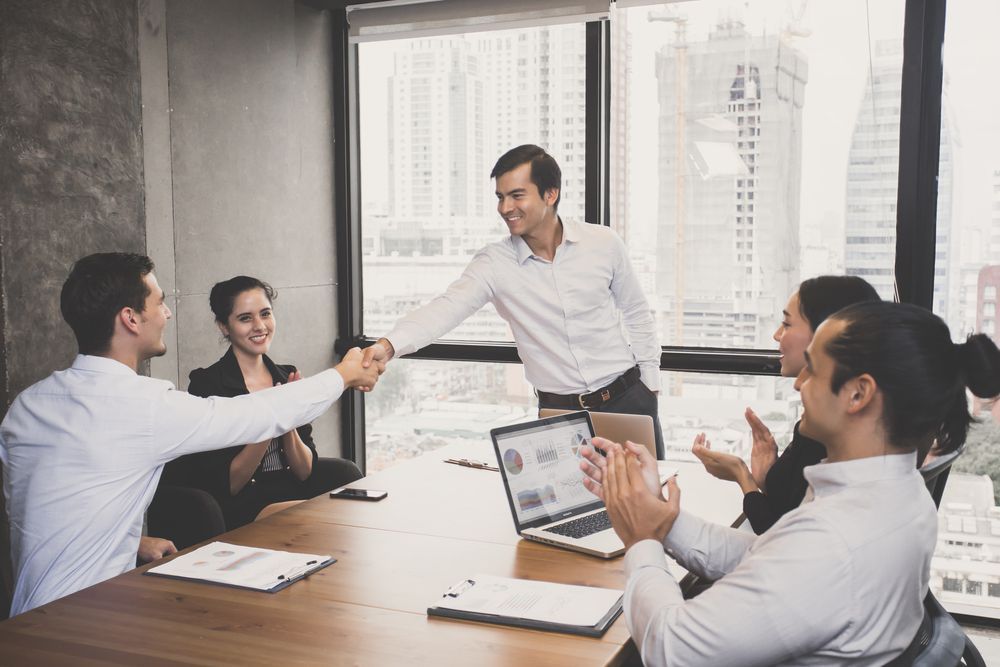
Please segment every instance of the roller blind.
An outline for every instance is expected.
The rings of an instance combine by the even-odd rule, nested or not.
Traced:
[[[609,0],[401,0],[392,2],[347,6],[350,41],[362,42],[481,31],[599,20],[606,19],[609,13]]]

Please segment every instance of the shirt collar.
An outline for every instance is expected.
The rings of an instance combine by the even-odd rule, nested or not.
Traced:
[[[94,355],[78,354],[74,360],[72,365],[72,369],[106,373],[117,375],[129,375],[134,376],[138,374],[130,367],[112,358]]]
[[[907,453],[878,456],[833,463],[825,462],[806,467],[803,472],[816,497],[832,494],[846,487],[856,486],[879,481],[904,478],[916,472],[916,451]]]
[[[519,236],[510,236],[517,256],[518,264],[522,264],[535,255],[526,242]],[[560,217],[559,219],[563,226],[562,243],[575,243],[579,241],[579,231],[576,223],[572,221],[564,219]]]

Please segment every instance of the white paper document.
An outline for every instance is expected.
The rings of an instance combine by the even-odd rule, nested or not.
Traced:
[[[264,591],[280,588],[331,562],[331,556],[297,553],[236,545],[221,542],[213,542],[147,571],[152,574],[201,580]]]
[[[481,574],[456,584],[437,602],[437,607],[451,610],[560,624],[589,627],[597,625],[621,599],[623,592],[619,590],[508,578]]]

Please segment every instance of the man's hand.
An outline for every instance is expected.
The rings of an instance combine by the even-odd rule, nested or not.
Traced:
[[[350,349],[335,368],[344,379],[345,388],[356,388],[363,392],[372,391],[379,378],[378,364],[374,364],[369,367],[363,367],[363,356],[360,348],[355,347]]]
[[[592,441],[592,446],[581,447],[581,454],[585,459],[579,463],[581,470],[585,473],[584,484],[586,488],[603,500],[602,482],[606,465],[606,457],[595,451],[594,446],[607,451],[612,447],[618,448],[635,456],[642,474],[642,480],[653,494],[660,494],[659,474],[656,461],[645,446],[628,441],[623,446],[603,438],[595,437]]]
[[[377,367],[379,375],[385,372],[387,364],[393,357],[395,353],[394,348],[389,340],[383,337],[379,339],[376,343],[364,349],[362,365],[365,368],[369,368],[373,363]]]
[[[692,446],[692,452],[703,464],[707,472],[722,480],[737,482],[745,493],[759,489],[745,463],[740,457],[730,454],[711,450],[711,445],[703,432],[696,436]]]
[[[644,539],[654,539],[662,543],[680,512],[680,493],[675,478],[668,480],[668,500],[663,500],[658,487],[655,492],[648,488],[639,459],[616,445],[607,450],[608,455],[603,477],[604,499],[614,530],[627,548]]]
[[[765,479],[768,472],[778,457],[776,441],[770,431],[749,407],[745,410],[745,418],[751,429],[752,435],[751,472],[757,484],[761,489],[765,489]]]
[[[137,555],[139,560],[143,563],[148,563],[159,559],[177,552],[177,549],[171,540],[147,536],[141,536]]]

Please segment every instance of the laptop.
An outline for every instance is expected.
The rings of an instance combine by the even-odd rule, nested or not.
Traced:
[[[590,416],[596,435],[618,443],[623,443],[627,440],[646,446],[655,460],[656,456],[655,435],[653,418],[647,415],[643,415],[597,412],[591,412]],[[570,413],[575,411],[545,408],[541,408],[538,417],[543,418]]]
[[[582,459],[579,448],[589,444],[594,435],[590,412],[579,411],[491,430],[491,437],[517,532],[523,538],[610,559],[625,552],[624,545],[614,532],[602,501],[585,487],[579,464]]]

